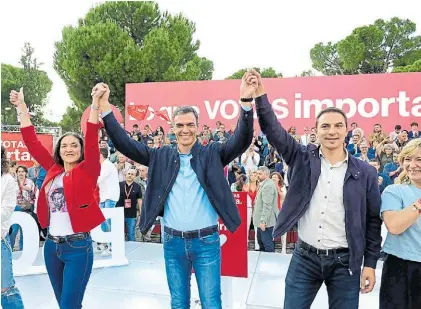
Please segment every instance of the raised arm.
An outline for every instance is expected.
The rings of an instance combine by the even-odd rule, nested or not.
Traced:
[[[92,96],[92,103],[89,118],[87,124],[85,140],[85,148],[84,146],[85,157],[84,168],[88,170],[90,175],[95,177],[99,177],[101,168],[100,161],[100,155],[98,143],[99,136],[99,130],[101,126],[99,122],[99,100],[101,95],[106,92],[106,88],[101,84],[97,84],[93,89],[91,94]]]
[[[51,154],[41,143],[38,139],[36,134],[35,129],[31,122],[29,112],[25,102],[24,101],[24,96],[23,89],[22,87],[18,93],[13,89],[10,93],[10,102],[16,107],[18,118],[20,122],[21,131],[24,142],[29,152],[42,167],[46,170],[50,169],[54,165],[54,161]]]
[[[257,77],[251,76],[248,72],[244,74],[240,88],[241,110],[239,120],[238,120],[236,129],[231,137],[226,142],[221,145],[220,154],[223,165],[227,165],[237,157],[244,153],[251,144],[253,135],[253,110],[251,104],[253,95],[257,88]]]
[[[111,109],[111,106],[108,100],[110,91],[107,85],[104,86],[108,89],[107,90],[100,99],[99,103],[106,132],[110,138],[116,150],[123,154],[130,159],[145,166],[149,166],[150,158],[153,152],[148,146],[143,143],[135,141],[127,135],[125,131],[120,125],[117,121]]]
[[[259,73],[253,70],[253,72],[258,78],[259,86],[256,92],[256,108],[259,124],[269,143],[276,149],[278,153],[282,155],[286,163],[292,166],[297,157],[302,153],[300,145],[282,126],[279,122],[269,102],[263,86],[262,80]]]

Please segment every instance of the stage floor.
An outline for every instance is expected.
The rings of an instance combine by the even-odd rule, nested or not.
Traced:
[[[130,263],[128,266],[94,269],[85,294],[83,305],[83,309],[129,309],[133,308],[152,309],[170,309],[170,298],[166,280],[162,245],[149,243],[135,242],[126,242],[126,255]],[[284,255],[277,253],[262,253],[249,251],[248,259],[249,278],[233,278],[233,303],[223,308],[238,309],[267,309],[282,308],[284,295],[285,278],[291,255]],[[17,285],[21,292],[26,309],[58,309],[47,274],[16,277]],[[360,308],[378,308],[379,289],[382,263],[379,262],[377,272],[377,283],[373,292],[367,295],[360,295]],[[328,307],[326,287],[322,286],[312,307],[316,309],[324,309]],[[196,282],[193,274],[192,281],[192,292],[191,309],[200,308],[198,304],[199,297]],[[40,254],[36,263],[43,263]]]

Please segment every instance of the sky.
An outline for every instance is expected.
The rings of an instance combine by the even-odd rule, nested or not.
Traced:
[[[250,67],[273,67],[285,77],[291,77],[311,68],[310,50],[317,42],[337,41],[349,35],[354,28],[372,23],[378,18],[389,19],[393,17],[408,18],[418,25],[417,34],[421,34],[421,1],[417,0],[363,0],[345,1],[323,0],[280,1],[248,0],[239,2],[229,1],[194,1],[157,1],[162,11],[167,10],[171,13],[182,13],[197,24],[195,38],[200,40],[201,44],[198,54],[213,61],[214,69],[213,79],[223,79],[240,69]],[[83,18],[90,8],[102,2],[85,0],[49,1],[37,1],[7,0],[0,3],[0,23],[1,35],[0,62],[18,66],[22,48],[25,42],[30,42],[35,49],[35,55],[43,64],[42,68],[54,83],[46,110],[47,119],[58,122],[71,102],[64,83],[53,68],[54,43],[61,40],[61,30],[68,25],[76,25],[79,18]]]

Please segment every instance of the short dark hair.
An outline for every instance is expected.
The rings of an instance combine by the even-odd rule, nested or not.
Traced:
[[[418,128],[418,123],[416,122],[412,122],[410,126],[412,127],[413,126],[417,126]]]
[[[401,133],[403,132],[407,132],[405,133],[409,134],[408,130],[405,129],[401,131]]]
[[[378,159],[374,158],[375,159],[370,159],[369,162],[376,163],[380,165],[380,163]]]
[[[336,107],[329,107],[325,109],[321,111],[320,111],[316,118],[316,127],[318,127],[319,118],[323,115],[327,113],[337,113],[342,115],[345,121],[345,127],[347,127],[347,117],[344,111],[343,110]]]
[[[104,159],[107,159],[108,157],[108,149],[106,148],[100,148],[99,151],[100,149],[100,154],[102,155]]]
[[[138,128],[139,127],[138,124],[134,124],[133,127],[134,128]]]
[[[17,172],[19,168],[20,170],[20,168],[24,170],[27,175],[28,173],[28,168],[27,167],[23,165],[19,165],[18,167],[17,165],[16,172]]]
[[[190,106],[180,106],[175,110],[173,116],[173,120],[177,115],[181,115],[191,113],[195,116],[196,121],[196,125],[198,125],[199,121],[198,122],[198,117],[199,119],[197,111],[192,107]]]
[[[68,132],[61,136],[58,140],[55,146],[54,151],[53,157],[56,164],[63,166],[64,166],[64,162],[60,155],[60,151],[61,143],[64,137],[71,136],[75,137],[78,140],[81,147],[81,154],[79,159],[78,162],[80,162],[84,160],[84,141],[82,137],[78,134],[73,132]]]
[[[9,159],[7,157],[7,152],[6,148],[2,145],[1,146],[1,175],[2,175],[9,172]]]
[[[354,123],[351,123],[351,126],[355,124],[355,125],[359,126],[358,125],[356,122],[352,122]]]
[[[378,123],[377,123],[375,124],[374,125],[374,126],[378,126],[382,127],[382,125]]]
[[[396,125],[395,128],[395,130],[401,130],[402,126],[401,128],[401,125]]]

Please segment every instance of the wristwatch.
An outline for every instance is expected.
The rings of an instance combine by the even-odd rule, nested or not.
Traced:
[[[416,212],[418,211],[420,215],[421,213],[421,208],[418,207],[416,203],[414,203],[413,206],[412,210],[414,211],[412,212]],[[419,199],[418,202],[421,203],[421,199]]]

